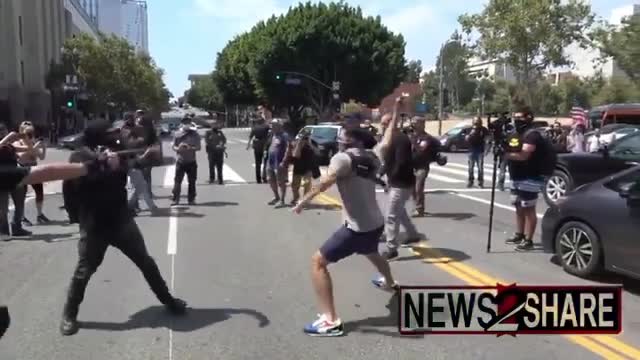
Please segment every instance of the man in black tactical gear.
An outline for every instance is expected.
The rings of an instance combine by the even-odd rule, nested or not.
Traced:
[[[120,162],[120,166],[98,178],[87,177],[64,181],[63,187],[65,206],[71,217],[77,219],[79,223],[81,236],[78,245],[79,259],[67,295],[60,330],[63,335],[74,335],[79,327],[77,320],[80,305],[84,298],[86,288],[91,277],[100,265],[109,246],[116,247],[132,260],[141,271],[158,300],[173,314],[183,314],[186,310],[186,303],[172,296],[154,260],[147,251],[143,237],[127,206],[127,160],[123,157]],[[70,162],[78,162],[89,161],[100,156],[102,146],[114,150],[118,150],[119,132],[112,130],[109,121],[96,120],[84,131],[85,147],[71,154]]]
[[[265,151],[268,149],[268,144],[270,133],[269,125],[266,122],[271,120],[270,112],[261,105],[258,110],[259,112],[259,116],[251,130],[248,143],[247,144],[247,150],[252,146],[254,151],[255,169],[256,182],[259,183],[268,182],[265,176],[266,172],[262,170],[266,165]]]
[[[212,129],[207,131],[205,134],[205,138],[206,150],[208,155],[209,171],[209,183],[212,184],[215,182],[217,172],[217,180],[219,185],[224,185],[223,174],[224,159],[226,152],[226,144],[227,140],[220,128],[221,126],[216,119],[212,125]]]

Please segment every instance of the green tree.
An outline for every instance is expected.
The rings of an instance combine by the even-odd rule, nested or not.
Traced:
[[[293,120],[299,117],[304,107],[310,107],[323,118],[335,108],[331,90],[322,84],[331,86],[333,81],[341,81],[340,94],[342,99],[351,99],[364,104],[375,106],[405,78],[406,72],[404,53],[405,44],[402,36],[394,34],[382,25],[380,18],[364,17],[360,8],[353,8],[344,3],[318,4],[306,3],[290,9],[287,14],[258,23],[252,30],[231,41],[219,55],[216,66],[217,76],[216,81],[225,101],[244,102],[259,100],[268,102],[274,109],[286,109]],[[297,86],[287,85],[287,78],[299,79],[301,84]],[[292,75],[287,72],[301,73],[305,75]]]
[[[619,28],[607,25],[596,30],[593,35],[597,45],[604,57],[609,57],[614,59],[618,67],[625,72],[630,79],[635,83],[640,85],[640,15],[634,15],[623,19]]]
[[[558,90],[561,101],[559,105],[558,111],[563,114],[568,114],[573,106],[579,106],[586,108],[590,107],[590,95],[589,90],[583,81],[577,78],[570,78],[559,83]]]
[[[438,80],[439,78],[435,72],[431,71],[432,72],[425,73],[422,77],[422,87],[421,102],[423,99],[426,103],[428,108],[427,112],[431,114],[435,114],[437,110],[438,98],[439,85]]]
[[[478,53],[485,58],[504,60],[516,70],[519,84],[522,86],[524,99],[528,104],[532,105],[534,80],[542,70],[550,66],[561,66],[571,64],[564,51],[566,47],[577,42],[585,47],[589,41],[583,33],[592,25],[594,19],[589,5],[581,1],[575,0],[564,1],[560,0],[490,0],[481,13],[472,15],[465,14],[458,19],[467,35],[476,30],[481,35],[474,45]]]
[[[405,82],[414,83],[418,83],[420,79],[423,70],[422,66],[422,62],[419,60],[412,60],[408,62],[407,67],[407,72],[404,80]]]
[[[66,74],[76,73],[90,99],[96,106],[96,110],[103,110],[112,105],[118,110],[132,109],[138,107],[145,107],[152,111],[162,111],[167,107],[171,94],[166,88],[163,81],[163,70],[157,67],[152,58],[147,55],[136,53],[134,48],[124,39],[111,35],[100,34],[98,40],[86,34],[82,34],[74,38],[69,39],[64,43],[63,62]]]
[[[563,103],[563,95],[558,86],[554,86],[546,81],[536,83],[535,104],[536,113],[540,115],[555,115],[560,114]]]
[[[185,92],[185,97],[188,103],[196,107],[211,111],[222,111],[224,108],[224,104],[222,98],[213,78],[215,74],[211,74],[209,77],[197,80],[192,88]]]
[[[593,96],[592,104],[595,106],[614,103],[619,103],[636,102],[640,101],[640,88],[629,80],[618,78],[613,78],[610,82],[600,89],[600,91]]]
[[[443,80],[448,98],[448,102],[454,109],[458,109],[472,100],[475,89],[475,82],[470,80],[467,71],[469,57],[471,53],[467,46],[462,43],[458,34],[454,33],[451,41],[446,44],[442,50],[442,54],[438,56],[436,64],[440,70],[442,65]]]

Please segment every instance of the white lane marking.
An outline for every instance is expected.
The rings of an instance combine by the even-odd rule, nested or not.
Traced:
[[[437,175],[432,173],[430,173],[428,177],[428,179],[432,179],[438,181],[448,183],[463,183],[466,181],[455,179],[450,177]]]
[[[176,166],[175,165],[171,165],[166,167],[164,180],[163,183],[163,187],[167,188],[168,187],[172,187],[173,185],[175,173]]]
[[[169,228],[168,235],[167,254],[169,255],[177,255],[177,241],[178,219],[172,209],[171,214],[169,218]]]
[[[465,167],[465,171],[447,168],[446,166],[444,167],[431,167],[432,172],[433,171],[438,171],[455,175],[462,176],[465,178],[468,178],[468,171]],[[492,175],[487,175],[486,171],[483,176],[485,181],[487,181],[491,182],[492,180]],[[474,176],[477,175],[477,171],[478,170],[474,171]],[[492,170],[488,172],[491,174]],[[506,177],[507,179],[510,177]]]
[[[442,192],[457,193],[461,192],[463,193],[467,192],[468,193],[472,193],[476,192],[478,193],[491,192],[491,189],[468,189],[446,188],[434,188],[436,189],[431,189],[425,190],[425,194],[433,193],[438,192]],[[381,193],[385,191],[382,189],[376,189],[376,193]]]
[[[231,140],[237,143],[246,144],[248,143],[248,140],[239,139],[235,138],[227,138],[229,142],[229,140]]]
[[[473,196],[462,194],[453,194],[459,197],[474,201],[488,205],[492,203],[488,200],[484,199]],[[503,209],[515,212],[516,210],[514,207],[505,205],[495,202],[494,201],[494,206]],[[537,213],[536,215],[538,219],[540,219],[544,216],[541,214]]]
[[[455,167],[464,169],[468,169],[468,164],[457,163],[453,162],[448,162],[447,165],[450,165]],[[485,162],[484,166],[485,170],[493,171],[493,165],[491,164],[486,164]]]
[[[246,183],[248,182],[244,179],[236,172],[229,166],[225,163],[224,165],[223,163],[223,177],[225,181],[225,183]]]

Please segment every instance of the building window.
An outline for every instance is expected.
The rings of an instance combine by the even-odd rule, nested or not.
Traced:
[[[22,16],[18,16],[18,25],[19,29],[18,30],[19,36],[19,40],[21,47],[23,44],[23,25]]]
[[[22,61],[20,62],[21,70],[21,79],[23,86],[25,83],[25,70],[24,61]]]

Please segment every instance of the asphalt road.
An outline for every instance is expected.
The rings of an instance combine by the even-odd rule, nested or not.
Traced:
[[[176,295],[188,301],[192,309],[186,318],[170,318],[158,304],[135,266],[113,248],[91,282],[79,316],[83,328],[73,337],[60,337],[58,327],[66,288],[76,262],[77,226],[64,226],[59,183],[46,184],[46,214],[59,223],[33,227],[34,238],[0,243],[0,302],[9,304],[14,323],[0,343],[0,359],[30,360],[141,359],[446,359],[640,359],[640,324],[636,316],[640,308],[639,283],[618,277],[604,277],[600,283],[625,283],[623,335],[617,336],[521,336],[517,337],[467,336],[400,337],[397,331],[396,305],[391,296],[370,287],[373,270],[364,258],[354,257],[332,266],[337,307],[347,331],[346,337],[329,339],[309,338],[300,332],[303,325],[315,319],[317,308],[309,278],[310,256],[341,222],[336,189],[319,198],[317,207],[296,216],[286,209],[275,209],[265,204],[273,197],[267,185],[254,184],[251,152],[245,150],[247,131],[228,130],[229,146],[225,170],[226,186],[206,184],[207,176],[205,153],[199,153],[198,204],[161,217],[148,217],[144,212],[136,219],[146,239],[147,246]],[[427,209],[431,216],[414,221],[428,239],[413,251],[402,250],[401,257],[390,265],[401,284],[422,285],[477,285],[501,283],[572,285],[596,283],[572,277],[550,262],[550,256],[539,252],[516,253],[502,241],[514,228],[514,216],[507,193],[496,194],[493,253],[485,253],[490,193],[487,189],[466,189],[466,162],[464,154],[450,154],[447,168],[434,167],[428,184]],[[154,187],[160,207],[168,208],[173,169],[170,165],[154,169]],[[50,151],[49,160],[66,160],[67,152]],[[33,202],[27,205],[27,217],[34,218]]]

